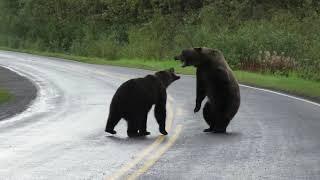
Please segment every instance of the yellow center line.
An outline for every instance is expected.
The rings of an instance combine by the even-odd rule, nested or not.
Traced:
[[[125,174],[133,167],[137,164],[147,155],[154,149],[164,140],[164,136],[159,136],[158,138],[141,153],[136,156],[134,160],[126,164],[120,168],[117,172],[113,174],[109,177],[108,177],[105,179],[111,180],[115,180],[119,178]]]
[[[114,180],[119,178],[125,174],[132,168],[135,166],[143,159],[152,151],[162,143],[165,138],[166,137],[162,135],[158,137],[157,138],[157,139],[143,151],[139,154],[131,161],[123,166],[117,171],[109,177],[105,178],[107,179]],[[173,113],[171,109],[171,103],[168,103],[168,113],[167,120],[168,122],[166,128],[169,131],[171,129],[173,120]]]
[[[131,180],[133,180],[137,178],[144,173],[157,162],[160,158],[174,143],[177,139],[182,130],[182,125],[178,125],[176,129],[175,133],[168,141],[168,142],[157,151],[151,155],[151,156],[144,164],[144,165],[132,174],[127,177],[126,179]]]

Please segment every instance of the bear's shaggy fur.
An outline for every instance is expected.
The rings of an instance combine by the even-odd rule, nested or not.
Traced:
[[[117,134],[114,128],[122,117],[127,121],[128,126],[127,133],[129,137],[150,135],[150,134],[147,130],[147,119],[148,113],[153,105],[155,105],[154,113],[157,121],[159,125],[159,130],[162,134],[167,135],[165,128],[166,112],[166,100],[167,98],[166,89],[171,83],[181,78],[175,74],[173,67],[172,69],[157,72],[153,75],[147,75],[146,77],[133,79],[127,81],[120,86],[113,97],[110,107],[108,120],[106,126],[105,131],[113,134]]]
[[[179,60],[183,63],[182,67],[190,66],[194,66],[197,68],[196,75],[197,81],[196,104],[194,112],[198,112],[201,108],[201,104],[204,98],[209,97],[203,109],[203,116],[210,128],[203,130],[207,132],[225,133],[228,125],[239,109],[240,103],[240,92],[238,83],[223,55],[219,50],[208,48],[199,48],[192,48],[183,50],[181,54],[175,57],[175,60]]]

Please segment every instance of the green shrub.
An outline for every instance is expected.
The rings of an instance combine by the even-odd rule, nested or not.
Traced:
[[[221,49],[232,68],[258,72],[278,74],[287,76],[293,74],[307,79],[320,80],[319,70],[320,54],[320,19],[319,14],[320,4],[315,1],[260,1],[262,2],[236,0],[232,1],[216,0],[212,1],[206,0],[139,1],[126,0],[122,1],[85,0],[81,1],[71,0],[52,1],[30,0],[26,1],[16,0],[0,0],[0,46],[44,51],[57,52],[92,57],[99,57],[112,60],[121,58],[132,59],[139,58],[157,60],[170,59],[182,49],[190,47],[203,46]],[[270,52],[271,56],[267,61],[260,56],[265,52]]]

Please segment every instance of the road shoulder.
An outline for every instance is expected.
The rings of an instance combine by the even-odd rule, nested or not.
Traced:
[[[10,92],[10,93],[13,97],[10,101],[0,104],[0,121],[13,116],[26,110],[32,101],[36,98],[37,94],[37,89],[35,85],[28,79],[6,68],[2,67],[0,67],[0,87],[5,89]]]

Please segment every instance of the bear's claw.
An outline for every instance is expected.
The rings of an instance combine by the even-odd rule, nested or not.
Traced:
[[[163,130],[164,131],[160,131],[163,135],[167,135],[168,134],[167,131]]]
[[[115,130],[111,129],[105,129],[105,132],[107,132],[111,134],[116,134],[117,132]]]

